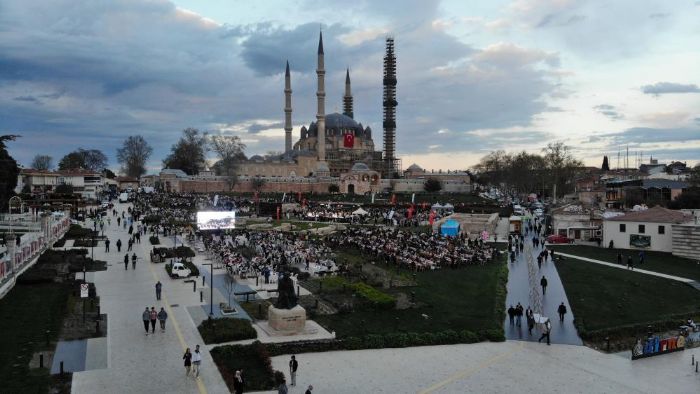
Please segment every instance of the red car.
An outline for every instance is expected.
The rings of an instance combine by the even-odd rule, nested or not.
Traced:
[[[552,243],[557,244],[557,243],[562,244],[566,243],[570,243],[574,240],[568,238],[568,237],[562,235],[558,235],[554,234],[547,237],[546,240],[548,243]]]

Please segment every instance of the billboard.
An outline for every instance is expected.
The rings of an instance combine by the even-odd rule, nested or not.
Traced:
[[[235,228],[235,211],[199,211],[196,216],[197,222],[197,226],[199,230],[208,230],[231,229]]]
[[[651,244],[651,237],[646,235],[630,234],[630,246],[640,248],[650,248]]]

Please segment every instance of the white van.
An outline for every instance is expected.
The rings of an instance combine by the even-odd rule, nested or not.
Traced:
[[[128,202],[129,194],[126,192],[124,192],[119,195],[119,201],[120,203],[124,203]]]
[[[172,264],[171,275],[171,277],[176,278],[186,278],[190,276],[191,272],[191,270],[185,267],[182,263],[177,262]]]

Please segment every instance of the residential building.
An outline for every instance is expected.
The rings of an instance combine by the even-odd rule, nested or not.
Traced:
[[[679,211],[656,206],[652,208],[606,219],[603,224],[604,245],[608,246],[612,240],[615,248],[647,250],[667,252],[673,252],[673,235],[672,226],[694,222],[693,217]]]

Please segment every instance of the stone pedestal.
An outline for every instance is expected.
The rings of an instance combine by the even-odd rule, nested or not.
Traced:
[[[306,318],[306,312],[304,308],[298,305],[291,309],[279,309],[272,306],[268,307],[268,324],[274,330],[286,333],[299,333],[305,330]]]

